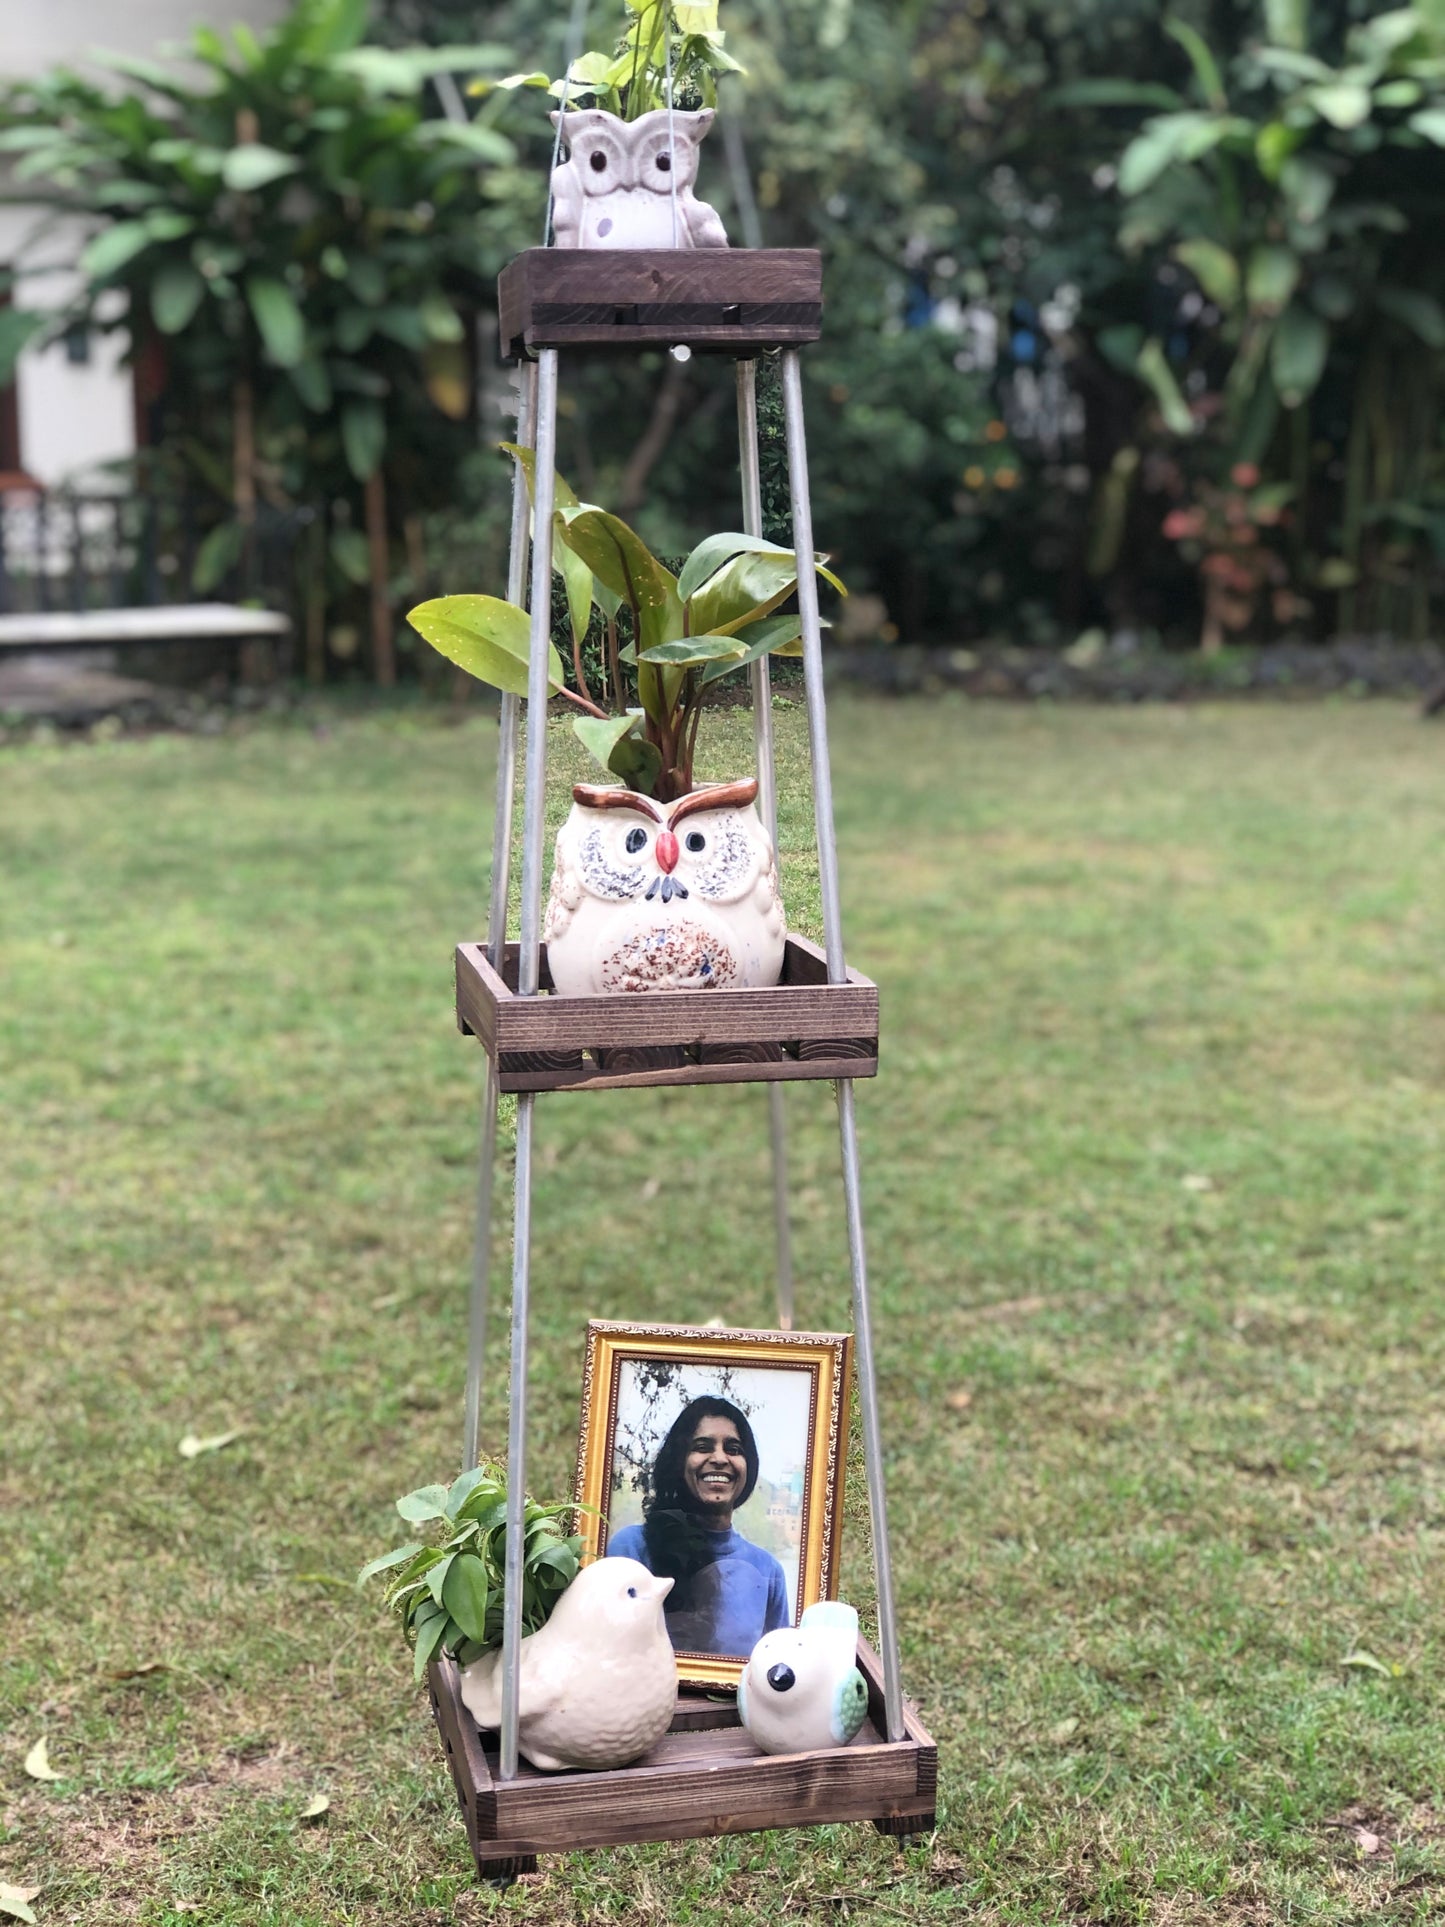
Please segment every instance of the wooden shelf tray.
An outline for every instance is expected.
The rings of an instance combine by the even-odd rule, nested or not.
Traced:
[[[495,1735],[481,1735],[460,1699],[458,1670],[450,1659],[432,1663],[429,1676],[431,1701],[481,1877],[502,1880],[532,1869],[537,1853],[847,1821],[869,1821],[886,1833],[904,1836],[930,1832],[935,1824],[937,1747],[910,1707],[905,1709],[905,1739],[885,1742],[881,1666],[870,1646],[860,1640],[859,1663],[869,1687],[869,1716],[850,1747],[779,1756],[763,1756],[742,1728],[733,1703],[708,1702],[681,1695],[672,1728],[649,1754],[629,1768],[600,1772],[541,1773],[524,1762],[515,1781],[498,1781]]]
[[[464,1034],[475,1034],[496,1064],[501,1092],[870,1077],[877,1073],[878,991],[870,980],[850,970],[846,984],[829,984],[823,951],[800,936],[787,937],[782,981],[776,988],[646,992],[567,998],[549,994],[525,999],[516,994],[518,945],[508,943],[503,977],[493,971],[482,943],[462,943],[456,950],[457,1022]],[[540,988],[552,991],[544,946]]]
[[[768,349],[801,345],[819,339],[822,315],[821,255],[813,249],[610,250],[541,248],[524,251],[504,268],[499,281],[500,338],[503,357],[514,359],[549,348],[635,349],[641,346],[682,346],[748,358]]]

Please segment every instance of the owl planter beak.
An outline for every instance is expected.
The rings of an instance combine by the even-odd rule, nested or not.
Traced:
[[[664,830],[656,837],[655,850],[656,860],[665,874],[669,874],[675,869],[679,855],[679,845],[676,836],[670,831]]]

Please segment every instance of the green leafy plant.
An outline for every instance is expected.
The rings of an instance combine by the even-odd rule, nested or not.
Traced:
[[[1444,547],[1440,356],[1445,347],[1445,271],[1434,243],[1445,119],[1445,4],[1425,0],[1375,13],[1333,40],[1323,8],[1282,2],[1265,8],[1264,33],[1226,62],[1183,20],[1165,22],[1192,70],[1189,93],[1153,88],[1149,103],[1164,109],[1146,118],[1120,155],[1116,179],[1126,206],[1119,238],[1126,257],[1153,257],[1168,278],[1190,275],[1211,318],[1200,334],[1195,377],[1220,390],[1223,405],[1212,434],[1225,473],[1239,464],[1283,468],[1295,507],[1294,569],[1311,588],[1341,588],[1340,625],[1428,630],[1430,590]],[[1136,328],[1112,330],[1134,373],[1152,390],[1165,426],[1180,439],[1199,434],[1206,418],[1182,396],[1183,366],[1169,366],[1159,334]],[[1089,98],[1136,105],[1137,89],[1094,82]],[[1331,475],[1318,447],[1322,432],[1332,450],[1336,423],[1343,425],[1340,467]],[[1327,483],[1340,477],[1337,507]]]
[[[801,654],[800,618],[780,609],[798,588],[795,552],[760,537],[730,531],[710,536],[693,550],[676,576],[662,564],[630,526],[604,509],[582,502],[559,475],[554,515],[555,563],[565,585],[576,689],[568,688],[559,652],[549,648],[548,688],[583,711],[573,726],[588,751],[630,789],[668,803],[692,790],[696,746],[705,694],[713,684],[767,654]],[[424,602],[410,612],[409,621],[430,646],[482,681],[506,693],[526,694],[531,622],[524,608],[488,595],[451,595]],[[596,607],[606,622],[604,705],[594,700],[583,671],[582,644]],[[534,478],[532,451],[503,445],[523,465],[530,488]],[[843,585],[818,554],[817,573],[843,594]],[[625,616],[631,641],[620,640],[619,616]]]
[[[404,1633],[415,1648],[415,1676],[419,1681],[437,1652],[450,1653],[463,1666],[502,1644],[507,1495],[505,1471],[485,1464],[458,1477],[449,1487],[438,1484],[421,1487],[397,1499],[396,1510],[409,1525],[431,1529],[431,1543],[414,1540],[368,1563],[358,1575],[358,1585],[387,1572],[386,1603],[401,1615]],[[580,1568],[582,1540],[564,1534],[557,1521],[576,1510],[570,1503],[543,1506],[527,1498],[523,1523],[525,1550],[522,1579],[522,1633],[539,1630]]]
[[[0,91],[0,162],[11,168],[7,198],[44,212],[14,266],[19,271],[79,225],[85,236],[75,296],[56,311],[0,307],[0,385],[27,342],[57,340],[73,329],[125,332],[167,474],[180,467],[202,540],[194,587],[209,594],[255,545],[258,509],[324,508],[313,524],[317,540],[305,558],[308,644],[324,636],[327,574],[337,595],[370,584],[374,611],[387,608],[389,481],[414,513],[445,496],[457,462],[470,447],[470,317],[491,299],[487,273],[510,251],[497,203],[516,149],[489,121],[433,117],[426,90],[437,76],[505,66],[509,50],[482,45],[393,49],[366,45],[367,0],[300,0],[265,34],[197,28],[189,45],[190,71],[111,55],[104,81],[60,69]],[[389,621],[374,651],[379,680],[394,678]]]
[[[495,83],[484,80],[474,83],[473,93],[525,87],[543,89],[568,105],[597,107],[630,121],[669,104],[669,51],[671,47],[671,103],[683,109],[716,105],[717,78],[723,73],[743,71],[724,49],[725,35],[718,28],[718,0],[625,0],[631,23],[612,51],[588,51],[574,60],[564,76],[556,79],[540,71],[513,75]]]

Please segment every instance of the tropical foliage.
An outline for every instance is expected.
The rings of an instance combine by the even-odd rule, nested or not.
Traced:
[[[656,557],[631,527],[614,514],[580,501],[566,480],[557,477],[553,559],[565,589],[575,688],[568,688],[559,651],[551,647],[547,684],[584,713],[573,720],[577,735],[591,754],[630,789],[669,803],[690,791],[705,693],[713,684],[765,655],[801,653],[797,613],[779,612],[798,587],[794,550],[740,532],[716,533],[694,548],[676,575]],[[412,625],[436,650],[478,679],[506,693],[526,694],[530,653],[530,619],[526,609],[487,594],[453,594],[425,602],[409,612]],[[592,699],[582,649],[596,608],[607,627],[598,690],[608,708]],[[534,466],[532,452],[507,443],[507,451],[523,465],[530,489]],[[842,584],[818,555],[817,572],[842,593]]]
[[[571,61],[556,81],[540,70],[510,76],[495,84],[505,89],[542,88],[567,105],[598,107],[630,121],[667,105],[689,108],[717,105],[717,79],[721,74],[742,71],[724,48],[725,35],[718,27],[719,0],[624,0],[628,24],[611,51],[587,51]],[[493,84],[483,80],[472,91],[485,94]]]
[[[507,1493],[504,1471],[487,1464],[460,1475],[450,1486],[428,1485],[397,1500],[396,1509],[407,1525],[427,1530],[432,1543],[415,1539],[368,1563],[358,1576],[358,1584],[387,1573],[386,1603],[400,1614],[405,1635],[415,1646],[415,1678],[423,1679],[428,1663],[439,1652],[450,1653],[463,1666],[501,1645],[505,1570]],[[580,1568],[581,1537],[564,1535],[558,1521],[575,1510],[571,1504],[544,1506],[525,1500],[521,1614],[523,1635],[539,1630]]]
[[[50,231],[79,219],[87,231],[79,293],[60,312],[12,314],[6,347],[76,329],[127,328],[151,410],[150,440],[163,451],[175,488],[200,494],[210,532],[197,569],[197,588],[211,588],[243,560],[260,507],[322,513],[304,557],[314,585],[385,584],[388,535],[387,478],[414,509],[447,497],[443,464],[465,456],[473,385],[471,325],[509,244],[491,189],[506,182],[514,145],[490,124],[431,116],[422,97],[430,76],[505,64],[506,51],[486,45],[397,51],[362,44],[368,9],[354,0],[305,0],[268,35],[197,28],[189,47],[202,81],[147,61],[111,58],[114,79],[103,84],[64,70],[12,88],[5,98],[0,150],[15,159],[13,197],[49,207],[30,249],[52,245]],[[392,675],[389,635],[379,639],[376,670]]]
[[[1435,234],[1445,176],[1442,0],[1075,0],[1012,0],[966,9],[931,0],[728,0],[724,46],[714,6],[671,6],[679,103],[722,97],[702,187],[739,243],[822,247],[827,301],[825,337],[803,360],[817,523],[886,638],[1068,643],[1083,631],[1172,640],[1360,629],[1424,635],[1445,615],[1445,281]],[[502,261],[543,237],[553,132],[537,95],[487,85],[524,61],[535,83],[632,113],[659,104],[661,0],[607,0],[587,17],[618,28],[579,60],[555,0],[399,0],[362,30],[360,0],[310,0],[270,39],[308,77],[318,32],[339,36],[315,80],[257,79],[230,41],[206,133],[213,196],[200,210],[166,143],[197,109],[135,80],[135,99],[68,94],[11,103],[20,192],[47,185],[88,212],[100,254],[91,315],[116,288],[143,319],[137,353],[166,352],[157,434],[226,520],[243,527],[249,475],[259,502],[314,511],[326,581],[322,625],[371,587],[374,607],[406,606],[448,582],[502,577],[508,492],[460,415],[492,380],[469,351]],[[589,502],[606,501],[662,555],[684,554],[711,525],[737,456],[726,380],[701,357],[685,366],[661,354],[568,368],[561,457]],[[60,135],[108,116],[127,160],[62,180]],[[448,76],[479,18],[505,47],[455,69],[485,96],[463,110]],[[1272,520],[1236,519],[1222,548],[1210,534],[1246,471]],[[774,443],[763,450],[769,535],[785,533],[786,499]],[[255,146],[296,159],[297,171],[221,193],[226,178],[259,166]],[[222,253],[197,299],[195,242],[215,225],[245,265]],[[352,196],[326,168],[350,138],[364,150]],[[326,217],[291,228],[284,217],[304,191]],[[344,102],[352,137],[310,125]],[[200,215],[197,233],[166,235],[167,215]],[[246,382],[253,398],[255,456],[247,456]],[[1246,562],[1252,529],[1269,561]]]

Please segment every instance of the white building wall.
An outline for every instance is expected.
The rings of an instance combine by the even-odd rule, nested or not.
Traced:
[[[131,373],[122,363],[128,344],[122,331],[90,337],[86,362],[73,363],[64,345],[24,353],[17,370],[21,462],[28,473],[45,484],[94,479],[97,468],[135,452]],[[101,50],[155,58],[167,42],[182,43],[198,23],[227,27],[238,19],[260,29],[288,11],[284,0],[159,0],[0,0],[0,80],[33,77],[55,66],[78,67],[99,75],[93,56]],[[74,276],[54,272],[26,277],[15,293],[20,307],[61,307],[74,285]],[[0,206],[0,263],[14,262],[25,237],[39,217],[39,210]],[[79,228],[71,236],[57,229],[43,245],[48,263],[74,259],[81,244]]]

